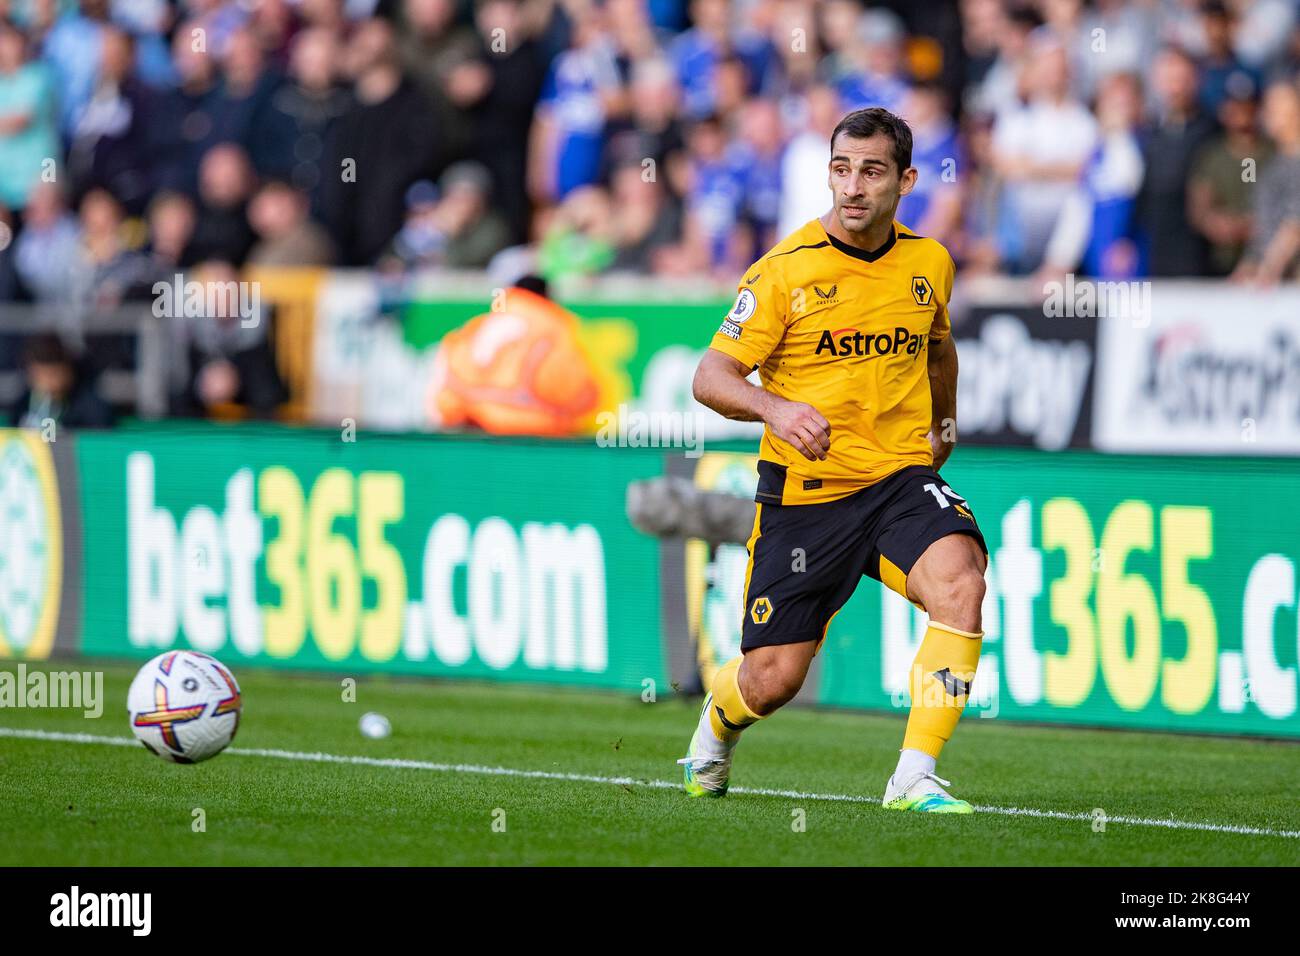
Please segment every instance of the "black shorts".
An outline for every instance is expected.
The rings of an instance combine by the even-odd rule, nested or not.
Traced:
[[[970,534],[987,554],[987,546],[968,504],[929,466],[909,466],[862,490],[831,502],[799,505],[758,504],[753,535],[748,543],[749,565],[746,576],[745,613],[742,629],[742,651],[756,647],[823,640],[831,618],[849,600],[862,576],[868,575],[906,597],[906,576],[931,543],[950,534]]]

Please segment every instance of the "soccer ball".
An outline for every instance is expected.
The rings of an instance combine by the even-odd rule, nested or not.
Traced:
[[[213,757],[227,747],[237,732],[241,710],[241,692],[233,674],[214,657],[194,651],[169,651],[154,658],[142,667],[132,682],[128,694],[128,712],[133,733],[154,754],[177,763],[196,763]]]

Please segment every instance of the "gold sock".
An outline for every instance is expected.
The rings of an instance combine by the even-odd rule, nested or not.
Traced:
[[[910,689],[912,701],[903,744],[903,749],[915,749],[938,759],[943,747],[954,731],[966,703],[979,660],[983,634],[963,631],[931,620],[911,669]]]
[[[720,667],[714,677],[711,689],[713,697],[709,718],[714,735],[720,740],[729,743],[734,742],[745,728],[761,718],[749,708],[742,697],[738,682],[738,671],[744,656],[737,656]]]

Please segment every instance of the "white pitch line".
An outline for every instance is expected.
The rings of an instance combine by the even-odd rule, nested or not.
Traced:
[[[274,749],[232,747],[223,752],[234,756],[257,757],[303,762],[329,763],[482,775],[668,789],[678,789],[680,782],[488,766],[484,765],[443,763],[399,758],[384,758],[289,751]],[[1300,839],[1300,831],[1181,820],[1117,815],[1106,817],[1105,823],[1295,839]],[[0,727],[0,737],[75,743],[134,747],[140,744],[133,738]],[[880,804],[880,797],[860,795],[815,793],[767,788],[731,787],[730,793],[819,801]],[[1024,808],[975,805],[976,811],[992,814],[1091,822],[1092,814]]]

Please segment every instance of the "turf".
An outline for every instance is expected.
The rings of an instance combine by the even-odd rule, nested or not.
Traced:
[[[235,750],[196,767],[167,764],[139,747],[0,737],[0,865],[592,864],[597,865],[1294,865],[1300,862],[1300,839],[1284,836],[1183,830],[1111,821],[1098,833],[1090,822],[982,812],[962,818],[895,813],[866,802],[736,793],[723,800],[689,800],[678,790],[631,783],[580,782],[413,768],[291,760],[236,751],[273,749],[650,780],[674,780],[699,702],[678,698],[647,704],[632,696],[466,683],[360,680],[355,703],[344,703],[338,679],[247,672],[240,675],[246,707]],[[959,730],[939,768],[958,795],[982,806],[1167,819],[1300,832],[1300,747],[1289,743],[1022,726],[993,720],[968,720]],[[903,717],[790,709],[748,732],[733,772],[733,786],[878,798],[896,757]],[[133,667],[106,669],[107,709],[98,721],[69,710],[0,710],[0,726],[124,738],[130,734],[121,708]],[[371,709],[391,719],[394,735],[378,742],[360,736],[357,719]],[[193,832],[194,809],[204,810],[206,832]]]

